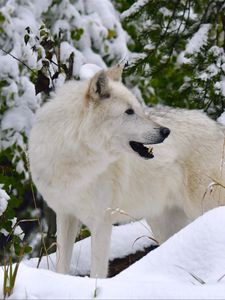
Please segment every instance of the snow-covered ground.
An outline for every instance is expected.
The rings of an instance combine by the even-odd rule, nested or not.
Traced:
[[[11,299],[89,299],[95,297],[101,299],[196,299],[225,299],[225,207],[219,207],[207,213],[173,236],[169,240],[121,273],[113,278],[97,280],[84,277],[58,274],[50,270],[35,268],[36,263],[35,259],[21,263],[19,270],[15,288]],[[135,250],[149,245],[150,241],[147,237],[150,233],[145,223],[136,222],[131,224],[115,227],[113,231],[111,259],[117,256],[126,255],[131,249]],[[86,239],[74,247],[74,253],[71,268],[71,272],[84,273],[89,269],[90,262],[89,258],[90,246],[90,240]],[[0,268],[0,277],[2,281],[3,270]],[[42,267],[47,267],[47,263],[43,262]],[[135,242],[138,236],[144,236]],[[54,257],[50,257],[53,261],[52,266],[54,265]]]

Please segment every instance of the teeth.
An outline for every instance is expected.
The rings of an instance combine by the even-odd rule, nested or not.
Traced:
[[[142,145],[148,149],[148,153],[151,154],[153,153],[153,147],[151,145],[147,144],[144,144]]]

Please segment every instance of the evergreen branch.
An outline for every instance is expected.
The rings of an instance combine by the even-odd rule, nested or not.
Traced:
[[[174,6],[173,11],[173,12],[167,25],[165,30],[162,35],[161,35],[159,40],[154,50],[154,53],[156,53],[161,43],[163,42],[167,35],[168,31],[169,28],[171,24],[175,17],[177,10],[178,7],[181,1],[182,0],[177,0]],[[143,62],[144,63],[148,63],[146,62],[149,61],[150,58],[153,54],[152,50],[150,53],[150,54],[147,55]],[[140,60],[139,64],[143,63],[141,61]]]
[[[170,48],[170,51],[169,56],[166,62],[167,63],[164,63],[161,67],[161,68],[165,68],[168,64],[170,60],[173,53],[173,51],[179,39],[179,35],[181,26],[183,24],[186,11],[188,7],[189,0],[186,0],[183,12],[179,26],[176,32],[176,34],[174,38],[174,40]],[[190,10],[190,5],[189,8]]]
[[[189,0],[188,13],[188,14],[185,26],[183,32],[184,32],[187,27],[187,25],[190,19],[190,14],[191,10],[192,0]]]
[[[212,1],[209,1],[207,6],[201,19],[199,23],[199,25],[197,31],[200,27],[200,25],[204,23],[206,19],[208,12],[209,9],[212,3],[213,5],[214,1],[215,0],[210,0]]]
[[[212,1],[209,1],[203,15],[202,16],[202,17],[199,23],[198,24],[196,31],[197,32],[200,28],[200,26],[206,22],[208,22],[208,13],[210,6],[214,4],[216,5],[216,4],[214,0],[210,0]],[[209,16],[210,17],[212,17],[210,13]],[[222,6],[221,4],[221,6],[220,9]]]
[[[167,60],[165,63],[161,64],[153,71],[152,70],[152,74],[159,71],[158,70],[159,68],[161,72],[163,67],[164,69],[167,65],[172,55],[174,48],[174,47],[177,42],[179,37],[178,36],[179,31],[182,24],[187,6],[188,2],[188,0],[187,0],[185,4],[184,13],[183,11],[182,19],[177,31],[176,35],[176,39],[171,48],[168,59]],[[174,19],[175,18],[178,7],[181,1],[179,0],[177,0],[174,7],[173,12],[168,23],[166,28],[159,41],[155,49],[155,54],[162,41],[166,38],[169,28],[170,25]],[[146,57],[146,60],[148,60],[152,54],[151,54]]]
[[[171,16],[166,28],[164,33],[163,34],[160,38],[160,40],[165,38],[167,34],[169,27],[172,21],[174,20],[179,3],[180,5],[180,0],[177,0],[174,7],[173,11],[172,16]],[[162,41],[159,41],[159,45],[160,43]]]
[[[182,21],[180,25],[181,27],[181,25],[184,20],[186,10],[187,12],[188,10],[188,15],[186,20],[185,22],[184,29],[182,31],[183,34],[184,32],[187,27],[187,25],[189,21],[190,17],[190,13],[192,0],[187,0],[185,4],[184,11],[182,17]],[[178,28],[180,29],[180,27]]]

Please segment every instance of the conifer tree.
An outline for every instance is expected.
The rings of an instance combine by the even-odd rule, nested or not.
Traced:
[[[136,54],[130,62],[127,73],[139,87],[146,102],[151,104],[160,103],[178,107],[196,108],[203,109],[209,114],[215,117],[219,116],[225,109],[225,23],[225,1],[218,0],[214,1],[210,0],[192,1],[194,0],[140,0],[133,3],[129,8],[121,0],[116,0],[116,4],[122,13],[123,24],[131,38],[129,47]]]

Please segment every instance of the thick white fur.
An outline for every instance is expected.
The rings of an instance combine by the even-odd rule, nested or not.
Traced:
[[[212,193],[208,191],[203,199],[208,186],[212,180],[222,181],[221,163],[224,139],[224,129],[200,111],[162,108],[148,108],[149,115],[144,114],[143,109],[136,99],[122,83],[103,76],[100,83],[103,95],[98,94],[96,87],[98,74],[93,79],[81,82],[72,81],[65,84],[56,94],[54,99],[44,105],[37,114],[36,121],[30,135],[29,148],[30,163],[33,180],[41,194],[57,215],[57,240],[58,244],[57,257],[57,271],[68,274],[73,244],[81,222],[88,226],[92,235],[91,277],[106,277],[107,271],[112,223],[130,220],[127,215],[137,219],[144,217],[148,218],[156,239],[162,242],[199,215],[213,207],[225,203],[225,191],[217,186]],[[154,159],[145,160],[129,147],[129,140],[154,144],[158,140],[160,124],[171,129],[170,136],[161,143],[154,146]],[[131,107],[135,110],[135,115],[127,115],[124,111]],[[117,212],[112,214],[112,209],[118,208],[126,213]],[[107,75],[115,79],[110,72]]]

